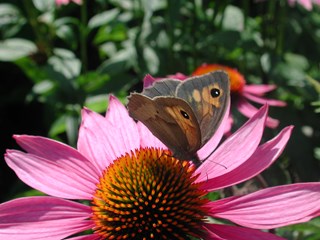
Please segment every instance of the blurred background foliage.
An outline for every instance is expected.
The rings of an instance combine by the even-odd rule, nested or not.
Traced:
[[[142,87],[142,79],[147,73],[160,77],[179,72],[188,75],[203,63],[217,63],[236,68],[244,75],[247,83],[277,84],[277,89],[269,96],[287,102],[287,106],[283,108],[271,108],[271,115],[280,120],[280,126],[276,129],[266,129],[265,138],[269,139],[287,125],[295,125],[295,130],[285,151],[277,162],[261,176],[264,182],[269,186],[294,182],[320,181],[320,70],[320,7],[315,4],[311,10],[297,4],[290,6],[286,0],[253,1],[245,0],[240,1],[178,0],[173,1],[165,0],[106,0],[84,1],[79,5],[74,3],[58,6],[54,0],[6,1],[1,0],[0,5],[0,67],[1,73],[0,116],[1,150],[17,147],[12,138],[12,134],[26,134],[46,136],[75,146],[80,119],[80,109],[84,106],[101,113],[105,112],[107,106],[108,94],[112,93],[126,103],[126,97],[130,91],[140,91]],[[19,196],[39,194],[22,184],[2,159],[0,167],[1,185],[1,202]],[[320,239],[320,223],[318,219],[309,223],[281,229],[279,233],[289,239]],[[237,129],[246,119],[242,120],[233,128]]]

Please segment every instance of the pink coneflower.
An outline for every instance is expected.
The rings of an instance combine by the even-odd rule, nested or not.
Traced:
[[[191,237],[210,239],[282,239],[276,235],[258,230],[275,228],[295,223],[304,222],[319,215],[320,183],[302,183],[269,188],[247,195],[230,197],[215,201],[210,201],[204,197],[208,191],[216,190],[239,183],[253,177],[271,165],[282,152],[291,134],[292,127],[285,128],[273,139],[259,146],[267,114],[267,107],[263,107],[244,125],[218,147],[208,160],[197,169],[189,162],[176,159],[170,156],[170,152],[151,133],[144,125],[135,122],[130,118],[126,109],[116,98],[110,97],[108,113],[104,117],[87,109],[83,109],[77,149],[47,138],[35,136],[15,136],[16,141],[26,152],[8,150],[5,156],[6,162],[26,184],[51,196],[18,198],[0,205],[0,239],[62,239],[72,236],[67,239],[187,239]],[[201,159],[216,148],[223,134],[224,120],[214,137],[198,153]],[[212,223],[206,217],[229,220],[239,226]],[[80,203],[68,199],[88,201]],[[89,230],[86,236],[81,232]]]
[[[320,0],[288,0],[288,4],[291,6],[294,6],[296,3],[301,5],[302,6],[307,10],[311,11],[313,7],[313,4],[320,5]]]
[[[79,5],[82,4],[82,0],[55,0],[56,5],[60,6],[62,5],[66,5],[72,2],[73,2]]]
[[[273,99],[269,99],[264,97],[265,94],[275,89],[277,85],[253,84],[247,84],[243,75],[235,69],[223,65],[217,64],[203,64],[195,70],[192,74],[192,76],[197,76],[205,74],[214,71],[219,70],[223,70],[228,73],[230,80],[230,88],[232,99],[232,105],[236,106],[238,111],[248,118],[252,117],[258,110],[257,108],[250,103],[250,101],[261,105],[266,104],[270,106],[274,106],[281,107],[286,106],[285,102]],[[266,126],[270,128],[276,128],[280,122],[278,120],[270,117],[268,117],[266,122]],[[149,75],[147,75],[144,80],[144,87],[148,87],[155,81],[159,80],[159,78],[154,78]],[[178,73],[174,75],[168,75],[167,78],[173,78],[181,80],[188,78],[188,76],[182,74],[182,73]],[[231,117],[228,120],[230,125],[226,128],[226,132],[229,132],[233,121]]]

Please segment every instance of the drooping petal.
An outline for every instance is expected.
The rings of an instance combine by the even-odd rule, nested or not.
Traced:
[[[8,165],[13,169],[20,179],[30,186],[53,196],[74,199],[90,199],[92,194],[96,187],[96,183],[99,178],[98,170],[84,157],[74,149],[62,143],[42,137],[22,135],[24,136],[14,136],[18,144],[29,153],[13,150],[8,150],[5,156],[5,159]]]
[[[243,90],[243,92],[245,92],[260,96],[265,95],[265,93],[269,92],[275,89],[276,89],[276,85],[267,85],[261,84],[257,85],[253,84],[251,85],[244,85]]]
[[[184,73],[177,72],[176,74],[168,75],[167,74],[166,78],[171,78],[179,80],[184,80],[188,78],[189,77],[183,74]]]
[[[0,239],[13,239],[17,240],[22,239],[62,239],[79,232],[90,229],[94,226],[94,222],[90,220],[91,208],[88,206],[74,202],[52,197],[27,197],[13,200],[0,205]]]
[[[229,101],[227,108],[228,109],[224,115],[224,116],[221,122],[220,126],[209,141],[197,152],[198,155],[200,160],[204,159],[209,156],[210,153],[215,150],[221,139],[226,131],[225,129],[229,127],[229,126],[227,125],[231,123],[228,121],[230,109],[230,103]]]
[[[114,160],[124,154],[139,147],[140,145],[140,140],[138,131],[135,123],[132,118],[130,118],[124,106],[117,100],[113,97],[111,97],[109,103],[109,109],[106,118],[98,114],[87,109],[82,110],[82,121],[79,133],[78,144],[78,150],[85,156],[93,161],[93,162],[101,172]]]
[[[249,118],[251,118],[259,110],[251,104],[245,99],[243,98],[239,98],[237,102],[237,109],[245,116]],[[275,128],[279,125],[279,121],[276,119],[272,118],[268,116],[266,122],[266,126],[270,127],[271,128]]]
[[[215,239],[234,240],[285,240],[285,239],[270,233],[264,232],[257,230],[253,229],[227,225],[217,224],[206,224],[205,227],[208,230],[209,236],[213,238],[209,238],[211,239]]]
[[[251,194],[236,198],[234,198],[230,201],[221,202],[217,201],[208,203],[211,208],[210,213],[214,217],[227,219],[242,226],[260,229],[270,229],[308,221],[311,219],[320,215],[320,183],[299,183],[295,184],[273,187],[261,190]]]
[[[200,174],[198,181],[205,181],[212,178],[225,174],[231,171],[236,168],[248,159],[254,152],[258,146],[261,139],[268,110],[268,106],[264,106],[250,119],[238,130],[223,142],[218,148],[197,170]]]
[[[270,106],[275,106],[282,107],[287,105],[286,102],[278,100],[272,99],[270,99],[264,98],[260,96],[258,97],[248,93],[246,93],[244,91],[243,96],[246,98],[254,102],[261,104],[268,104]]]
[[[284,149],[291,135],[293,127],[285,127],[276,137],[260,146],[257,149],[249,159],[237,168],[232,171],[225,174],[221,176],[206,180],[202,183],[201,188],[206,190],[211,191],[223,188],[234,185],[249,179],[255,176],[260,173],[264,170],[268,168],[278,157]]]
[[[108,110],[106,114],[106,119],[112,124],[116,131],[117,135],[112,137],[122,139],[117,143],[121,144],[121,147],[125,153],[129,152],[134,149],[139,148],[140,144],[139,133],[135,122],[129,115],[128,111],[124,105],[115,97],[111,95],[109,101],[109,105]]]
[[[157,148],[168,149],[158,138],[156,138],[146,126],[140,122],[138,122],[137,125],[139,132],[139,133],[141,140],[141,147],[153,147]]]
[[[143,88],[146,88],[151,86],[156,80],[157,79],[153,78],[150,74],[148,74],[144,77],[143,82]]]

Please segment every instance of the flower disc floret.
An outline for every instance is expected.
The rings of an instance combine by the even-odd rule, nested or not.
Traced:
[[[197,176],[194,174],[195,168],[192,164],[186,161],[182,161],[170,156],[171,152],[150,148],[137,150],[119,158],[105,170],[98,184],[93,201],[93,218],[97,226],[95,232],[108,239],[186,239],[190,236],[199,237],[203,236],[203,234],[201,226],[207,212],[204,206],[208,201],[202,197],[207,193],[203,190],[200,190],[199,183],[195,183]]]

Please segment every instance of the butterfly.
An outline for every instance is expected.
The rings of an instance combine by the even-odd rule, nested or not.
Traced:
[[[145,88],[141,93],[131,93],[128,99],[129,100],[127,105],[130,116],[144,124],[153,134],[172,151],[174,157],[184,160],[191,160],[197,165],[202,164],[197,155],[197,151],[209,141],[217,130],[228,107],[230,99],[230,86],[228,74],[223,71],[215,71],[204,75],[192,77],[182,81],[174,79],[168,78],[157,81],[150,87]]]

